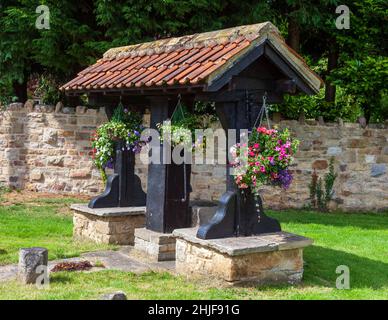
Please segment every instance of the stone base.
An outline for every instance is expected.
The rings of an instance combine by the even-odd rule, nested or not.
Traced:
[[[312,240],[304,237],[284,232],[271,233],[258,236],[229,238],[209,240],[203,240],[196,237],[197,228],[176,229],[173,234],[177,237],[176,242],[176,269],[177,273],[191,277],[202,277],[220,280],[228,284],[255,283],[263,284],[272,283],[289,283],[294,284],[302,281],[303,271],[303,248],[312,244]]]
[[[145,228],[140,228],[135,230],[135,242],[134,249],[138,252],[147,255],[148,258],[155,261],[170,261],[175,260],[175,250],[176,242],[175,237],[171,234],[166,234],[153,231],[149,230]]]
[[[70,208],[74,210],[73,221],[73,235],[75,239],[92,241],[98,243],[124,245],[133,245],[135,228],[145,227],[145,207],[112,208],[94,209],[88,208],[87,204],[73,204]]]

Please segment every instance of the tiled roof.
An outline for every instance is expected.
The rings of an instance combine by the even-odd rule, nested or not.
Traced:
[[[81,91],[119,89],[149,88],[165,86],[183,86],[208,85],[214,77],[226,70],[240,57],[261,40],[271,38],[282,43],[279,44],[288,48],[281,37],[276,27],[267,22],[258,24],[233,28],[176,38],[166,39],[135,45],[110,49],[93,65],[80,72],[76,78],[61,87],[64,91]],[[307,77],[319,79],[304,63],[303,59],[292,53],[294,60],[300,60],[298,64],[305,65],[310,73]]]

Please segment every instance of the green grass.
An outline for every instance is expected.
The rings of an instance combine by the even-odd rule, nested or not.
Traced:
[[[388,215],[346,214],[341,213],[331,214],[312,212],[305,210],[292,210],[269,213],[281,221],[283,230],[293,232],[314,239],[314,245],[304,250],[305,270],[303,283],[296,286],[285,286],[250,288],[222,288],[192,281],[190,282],[167,273],[148,273],[140,275],[116,271],[104,271],[93,273],[64,272],[52,274],[50,288],[41,290],[33,286],[23,286],[14,281],[10,282],[0,283],[0,299],[94,299],[105,293],[120,290],[125,291],[130,299],[388,299]],[[71,217],[60,210],[75,199],[41,199],[29,204],[21,204],[8,207],[0,207],[0,248],[5,249],[7,253],[0,253],[2,263],[16,261],[19,247],[37,245],[48,247],[51,253],[50,258],[74,256],[85,250],[96,249],[95,245],[74,244],[71,239]],[[335,288],[336,268],[340,265],[347,265],[350,270],[350,290],[339,290]]]
[[[49,199],[41,198],[43,199],[35,199],[28,203],[13,204],[5,206],[0,206],[0,265],[8,264],[17,262],[19,248],[26,247],[41,246],[49,249],[49,260],[79,256],[80,253],[109,247],[105,245],[98,245],[91,243],[82,243],[74,242],[72,238],[72,216],[70,212],[67,208],[70,203],[78,202],[71,198]]]

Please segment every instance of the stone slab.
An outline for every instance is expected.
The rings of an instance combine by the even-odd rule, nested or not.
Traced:
[[[168,234],[156,232],[145,228],[139,228],[135,229],[135,238],[139,238],[145,241],[161,245],[166,244],[175,243],[175,237],[172,233],[168,233]]]
[[[73,204],[69,207],[72,209],[80,212],[98,216],[103,217],[125,216],[136,215],[141,215],[141,214],[145,215],[146,211],[146,207],[123,207],[105,208],[101,208],[95,209],[89,208],[87,204]]]
[[[176,237],[172,234],[166,234],[157,232],[143,228],[135,228],[135,233],[134,250],[149,257],[151,259],[155,261],[170,261],[175,260],[175,251]]]
[[[233,256],[243,255],[252,253],[287,250],[303,248],[312,244],[313,243],[312,239],[286,232],[280,232],[264,234],[257,236],[224,238],[220,239],[205,240],[197,238],[196,236],[198,228],[194,228],[174,229],[173,235],[186,241],[196,244],[198,244],[206,248],[210,248],[221,253]]]

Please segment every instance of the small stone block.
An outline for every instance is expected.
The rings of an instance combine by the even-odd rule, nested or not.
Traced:
[[[120,291],[117,292],[103,295],[101,298],[101,300],[127,300],[127,297],[125,293]]]
[[[138,238],[142,239],[148,242],[151,242],[157,244],[171,244],[171,243],[175,244],[175,236],[172,235],[174,234],[167,234],[161,233],[146,229],[147,228],[140,228],[135,230],[135,237]]]
[[[140,228],[135,230],[135,242],[134,249],[139,252],[147,255],[151,260],[158,261],[170,261],[175,260],[175,249],[176,241],[175,237],[171,234],[166,234],[157,232],[144,228]]]
[[[18,279],[24,284],[35,284],[38,278],[41,274],[36,272],[39,266],[46,266],[47,268],[48,262],[48,250],[44,248],[35,247],[33,248],[24,248],[20,249],[19,254],[18,275]]]

